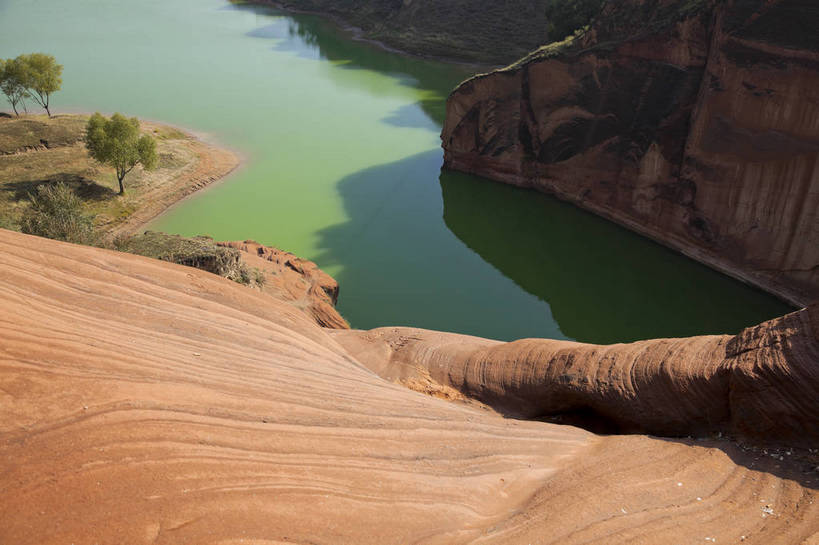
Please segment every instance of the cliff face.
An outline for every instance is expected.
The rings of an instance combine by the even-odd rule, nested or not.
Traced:
[[[551,193],[650,236],[693,257],[802,304],[819,297],[819,36],[819,6],[807,0],[741,0],[685,2],[666,0],[633,0],[610,4],[597,25],[573,46],[543,48],[513,66],[467,81],[450,95],[442,137],[447,167]]]
[[[724,351],[742,359],[743,386],[733,392],[750,397],[772,385],[788,395],[779,402],[774,392],[766,394],[770,421],[791,429],[787,415],[801,414],[783,403],[815,405],[816,391],[810,380],[801,388],[779,380],[805,380],[812,376],[777,347],[798,346],[806,324],[815,330],[816,316],[802,313],[747,331],[737,338],[710,337],[658,342],[652,351],[633,345],[602,347],[564,343],[539,346],[535,340],[506,343],[417,330],[397,335],[327,330],[283,297],[273,297],[197,269],[133,255],[37,238],[0,229],[0,526],[0,542],[27,545],[78,543],[178,544],[301,543],[325,544],[486,543],[590,544],[708,542],[787,545],[816,543],[819,515],[815,454],[783,448],[742,448],[726,440],[671,440],[641,436],[598,436],[575,427],[500,417],[493,412],[435,399],[392,384],[375,375],[408,368],[403,358],[437,379],[449,368],[454,386],[462,382],[515,404],[525,396],[565,397],[565,389],[552,394],[536,378],[549,351],[578,354],[574,363],[601,388],[619,377],[593,372],[591,350],[634,364],[638,406],[648,411],[690,413],[697,407],[673,407],[719,393],[720,381],[709,387],[703,378],[716,374],[711,355]],[[696,390],[691,397],[675,398],[666,377]],[[469,353],[486,354],[484,363],[470,369],[459,367]],[[566,357],[555,378],[576,373]],[[452,387],[431,392],[452,399],[458,392]],[[639,363],[648,357],[669,367]]]

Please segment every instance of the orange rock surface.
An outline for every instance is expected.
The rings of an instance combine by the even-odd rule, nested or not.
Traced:
[[[410,328],[384,328],[368,331],[341,331],[331,333],[354,356],[384,378],[439,397],[476,400],[504,414],[519,418],[558,417],[594,425],[609,432],[647,433],[674,437],[728,434],[757,442],[779,442],[811,448],[819,444],[819,304],[747,329],[734,336],[725,335],[652,340],[606,346],[542,339],[525,339],[507,343],[454,334]]]
[[[65,544],[502,543],[703,543],[814,544],[819,530],[819,484],[802,451],[743,448],[727,440],[671,440],[640,436],[601,436],[570,426],[505,418],[483,408],[437,399],[394,384],[373,373],[373,352],[400,349],[407,340],[395,339],[388,350],[379,342],[362,343],[349,333],[330,334],[299,307],[200,270],[126,254],[57,242],[0,230],[0,544]],[[464,354],[475,349],[500,350],[498,343],[443,336],[429,348]],[[770,347],[782,330],[765,326],[747,340]],[[689,354],[698,354],[721,339],[694,340]],[[664,406],[677,400],[657,399]]]
[[[241,251],[241,259],[249,266],[265,272],[265,282],[261,289],[302,307],[309,312],[320,326],[329,328],[348,329],[349,325],[335,308],[339,293],[338,283],[332,277],[321,270],[314,262],[300,258],[291,253],[272,247],[265,246],[251,240],[246,241],[218,242],[219,246],[234,248]]]

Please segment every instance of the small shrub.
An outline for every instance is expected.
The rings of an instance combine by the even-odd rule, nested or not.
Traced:
[[[262,288],[266,283],[267,279],[264,271],[258,268],[254,267],[252,270],[253,279],[257,287]]]
[[[80,244],[93,244],[96,238],[93,227],[93,216],[85,214],[82,201],[65,183],[60,182],[55,184],[42,185],[38,187],[35,194],[29,194],[30,206],[23,214],[21,222],[21,230],[25,233]]]

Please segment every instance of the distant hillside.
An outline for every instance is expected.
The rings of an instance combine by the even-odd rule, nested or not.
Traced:
[[[488,0],[285,0],[280,2],[269,2],[295,9],[320,12],[332,15],[362,29],[366,37],[380,41],[389,46],[416,54],[488,63],[508,63],[547,42],[546,0],[507,0],[499,2]]]

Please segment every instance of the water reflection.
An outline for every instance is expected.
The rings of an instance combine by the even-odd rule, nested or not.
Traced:
[[[334,66],[352,70],[366,70],[388,75],[402,85],[424,93],[424,98],[416,103],[440,129],[445,117],[445,100],[451,90],[459,83],[473,74],[477,70],[466,65],[451,65],[393,53],[367,43],[350,39],[350,34],[337,28],[335,24],[322,17],[306,14],[286,13],[286,22],[264,26],[249,33],[249,36],[273,39],[290,38],[280,40],[273,49],[293,53],[303,58],[330,61]],[[236,8],[271,14],[281,14],[282,12],[268,8],[250,5],[240,5]]]
[[[444,204],[444,220],[448,228],[473,250],[526,291],[549,303],[554,318],[567,336],[586,342],[609,343],[657,337],[682,336],[712,333],[730,333],[793,310],[788,305],[609,222],[556,199],[537,193],[454,172],[442,172],[440,179]]]

